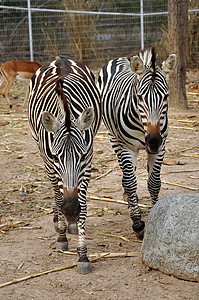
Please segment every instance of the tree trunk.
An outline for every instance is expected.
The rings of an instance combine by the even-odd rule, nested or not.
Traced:
[[[186,108],[188,107],[187,103],[187,99],[185,86],[186,80],[187,55],[188,35],[188,0],[168,0],[168,22],[169,44],[169,48],[170,54],[174,52],[177,56],[178,61],[177,62],[177,66],[174,72],[170,76],[170,92],[169,90],[170,98],[170,105],[180,107]]]

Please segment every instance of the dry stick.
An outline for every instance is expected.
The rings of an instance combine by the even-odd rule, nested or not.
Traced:
[[[116,203],[121,204],[128,205],[128,202],[118,200],[106,198],[102,198],[94,196],[87,196],[87,199],[101,201]],[[150,205],[138,204],[139,207],[144,208],[151,208],[152,206]]]
[[[187,148],[183,149],[178,152],[184,152],[190,150],[192,150],[199,147],[197,146],[193,146],[195,147]]]
[[[0,288],[13,284],[21,282],[29,279],[34,278],[47,274],[54,272],[61,271],[67,269],[73,268],[77,266],[77,262],[76,264],[71,265],[59,268],[48,270],[33,274],[20,278],[12,280],[13,281],[6,282],[2,284],[0,284]]]
[[[169,126],[169,128],[176,129],[182,129],[189,130],[193,130],[195,129],[191,127],[187,127],[175,126]]]
[[[59,249],[55,251],[60,252],[64,254],[71,255],[78,255],[78,253],[77,252],[65,251],[64,251],[60,249]]]
[[[10,228],[13,228],[20,224],[23,224],[25,222],[23,221],[19,221],[15,222],[11,224],[8,224],[4,223],[6,224],[1,224],[0,226],[0,230],[6,230]]]
[[[27,115],[19,115],[21,116],[12,114],[10,115],[0,115],[0,117],[3,117],[7,119],[10,118],[17,118],[15,119],[19,120],[23,118],[27,119],[28,121]]]
[[[194,191],[198,191],[199,189],[199,188],[192,187],[181,185],[183,184],[179,184],[174,182],[175,183],[172,182],[161,180],[161,184],[162,183],[170,185],[177,186],[182,188],[189,189]],[[145,179],[147,178],[143,178],[141,179]]]
[[[199,177],[197,176],[190,176],[192,175],[188,176],[193,179],[199,179]]]
[[[94,257],[99,258],[103,257],[104,258],[109,258],[124,257],[136,257],[140,255],[140,252],[132,252],[116,253],[112,253],[108,252],[110,253],[95,253],[88,256],[90,257]]]
[[[29,227],[24,226],[21,226],[16,228],[18,230],[24,230],[22,229],[29,230],[33,230],[42,229],[42,227],[40,226],[35,226],[31,227],[27,226]]]
[[[177,186],[182,188],[189,189],[194,191],[198,191],[199,189],[199,188],[192,187],[186,186],[176,183],[169,182],[167,181],[163,181],[163,180],[160,182],[167,184]]]
[[[102,258],[100,257],[107,258],[124,257],[135,257],[140,255],[140,252],[135,252],[129,251],[131,252],[119,252],[115,253],[113,252],[101,253],[97,253],[91,254],[90,253],[89,258],[97,257],[95,258]],[[71,255],[78,255],[78,254],[76,251],[75,253],[70,251],[66,251],[58,250],[60,252],[64,254]]]
[[[35,278],[43,275],[51,273],[73,268],[77,266],[77,262],[76,264],[71,265],[53,269],[44,271],[37,273],[26,276],[21,278],[15,279],[11,281],[0,284],[0,288],[17,283],[28,280],[29,279]],[[101,257],[97,257],[94,259],[90,261],[93,262],[99,259],[100,258],[104,257],[110,253],[105,253],[100,256]]]
[[[198,172],[199,170],[199,169],[195,169],[191,170],[179,170],[166,172],[162,172],[161,175],[164,175],[172,173],[179,173],[184,172],[182,173],[187,172]]]
[[[116,237],[121,239],[125,241],[128,241],[129,243],[129,239],[125,238],[125,237],[111,234],[99,233],[97,234],[99,235],[111,237]]]
[[[189,94],[197,95],[199,93],[197,92],[193,92],[187,91],[188,95]]]
[[[189,120],[187,119],[183,120],[179,120],[171,118],[169,118],[169,121],[172,121],[177,122],[175,121],[179,122],[190,123],[192,123],[196,121],[195,119],[193,120]]]
[[[182,153],[184,154],[180,154],[180,156],[190,157],[199,158],[199,155],[197,154],[188,154]]]
[[[188,102],[199,102],[199,100],[197,99],[191,99],[193,100],[188,100]]]
[[[105,173],[100,176],[99,176],[94,180],[98,180],[106,176],[111,172],[114,170],[112,169],[109,170]]]
[[[164,295],[164,297],[165,297],[172,300],[176,300],[176,298],[174,298],[168,295]]]

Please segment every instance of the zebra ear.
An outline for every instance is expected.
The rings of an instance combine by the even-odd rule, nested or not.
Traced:
[[[44,127],[48,132],[52,132],[54,133],[61,127],[61,123],[49,112],[45,111],[46,112],[42,112],[41,119],[41,121]]]
[[[85,109],[84,110],[79,117],[76,122],[77,127],[82,131],[90,128],[94,120],[94,111],[93,107],[89,107]]]
[[[143,73],[145,68],[144,69],[144,64],[142,60],[139,56],[133,56],[130,61],[131,68],[133,72],[139,75]]]
[[[175,54],[171,54],[162,64],[162,69],[166,74],[169,73],[173,72],[173,71],[175,68],[177,64],[177,56]]]

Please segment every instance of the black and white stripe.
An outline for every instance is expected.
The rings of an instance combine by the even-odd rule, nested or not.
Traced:
[[[86,200],[86,193],[91,171],[91,164],[93,149],[93,139],[100,125],[101,117],[101,108],[99,92],[95,84],[94,77],[89,68],[77,62],[70,60],[57,60],[48,65],[41,68],[36,72],[31,81],[29,102],[28,106],[29,110],[29,121],[32,135],[38,145],[42,159],[43,158],[48,175],[53,187],[55,196],[54,213],[54,220],[56,229],[59,233],[57,248],[62,249],[67,249],[68,245],[66,234],[66,220],[68,223],[68,230],[72,233],[77,230],[79,237],[78,249],[80,266],[78,271],[85,273],[89,271],[89,263],[87,257],[85,238]]]
[[[168,120],[167,116],[168,104],[168,86],[166,82],[166,74],[173,70],[176,64],[176,57],[173,53],[163,64],[163,68],[156,66],[156,56],[154,48],[140,52],[137,56],[123,57],[109,61],[101,70],[98,80],[98,87],[100,91],[103,110],[103,120],[109,132],[111,144],[117,155],[120,166],[123,172],[122,185],[123,183],[124,193],[128,200],[130,216],[133,221],[133,228],[139,237],[143,236],[144,223],[141,219],[140,211],[138,207],[138,198],[136,193],[137,187],[137,183],[135,174],[137,155],[140,149],[146,149],[148,156],[148,188],[153,204],[158,200],[158,196],[161,184],[160,179],[160,171],[165,151],[165,142],[168,131]]]

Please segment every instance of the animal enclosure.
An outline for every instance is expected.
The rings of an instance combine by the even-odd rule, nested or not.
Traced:
[[[165,56],[169,54],[168,47],[168,34],[167,29],[168,15],[167,0],[156,1],[138,0],[134,1],[130,0],[121,1],[117,0],[100,1],[96,0],[90,1],[75,0],[77,1],[67,0],[55,1],[27,0],[13,1],[2,0],[0,3],[0,63],[10,60],[32,60],[45,64],[55,59],[56,55],[62,58],[69,58],[78,60],[91,66],[100,67],[110,59],[127,55],[141,49],[155,45],[161,62]],[[198,17],[199,9],[197,0],[189,1],[189,34],[188,57],[188,65],[194,67],[198,66],[198,58],[199,50],[198,41],[199,37],[198,26]]]

